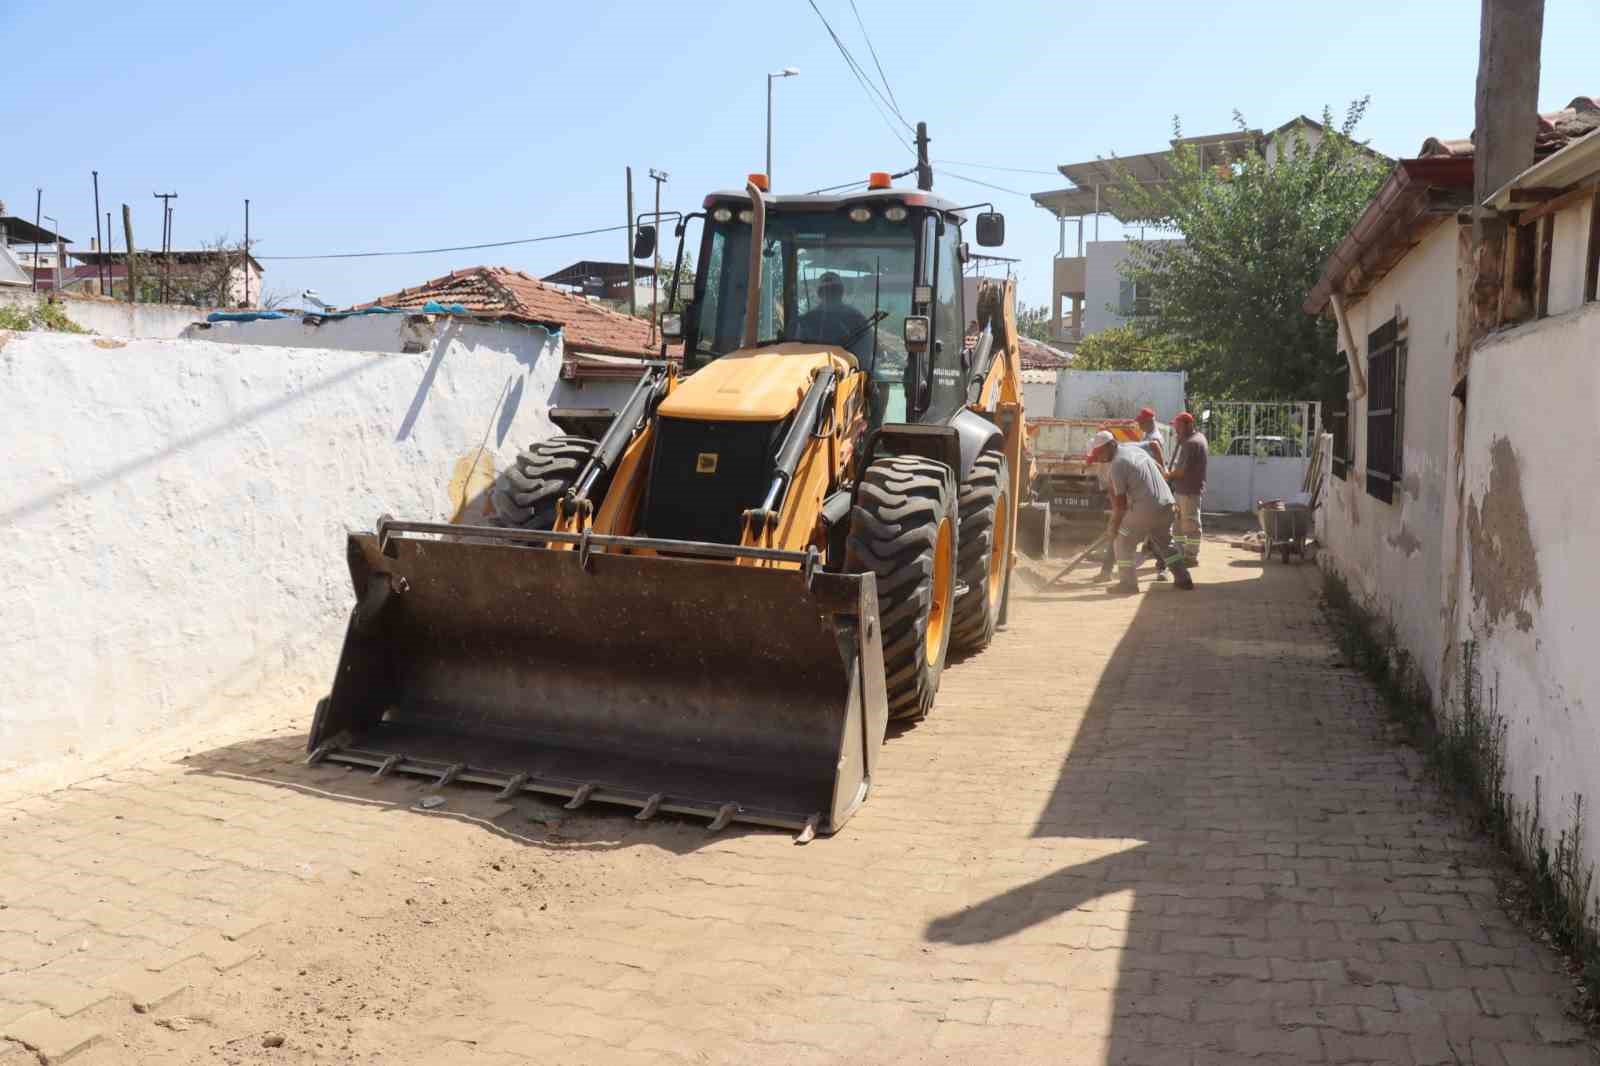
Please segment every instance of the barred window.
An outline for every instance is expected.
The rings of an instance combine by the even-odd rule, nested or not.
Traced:
[[[1385,502],[1393,502],[1394,487],[1402,475],[1406,343],[1399,339],[1396,320],[1391,319],[1368,336],[1368,386],[1366,484],[1368,494]]]
[[[1331,459],[1331,473],[1341,479],[1346,478],[1353,461],[1353,443],[1349,428],[1349,364],[1345,354],[1342,350],[1339,354],[1340,366],[1328,376],[1324,405],[1328,428],[1332,438]]]

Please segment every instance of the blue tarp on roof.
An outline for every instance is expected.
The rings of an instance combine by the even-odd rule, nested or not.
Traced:
[[[303,318],[332,319],[379,314],[412,314],[416,313],[466,315],[470,312],[461,304],[443,304],[429,299],[420,310],[409,308],[392,308],[377,306],[339,311],[313,312],[308,311],[298,312]],[[263,311],[212,312],[207,317],[207,322],[271,320],[290,317],[291,313],[269,310]]]

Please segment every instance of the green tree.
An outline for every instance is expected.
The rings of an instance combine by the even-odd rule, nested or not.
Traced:
[[[1183,343],[1170,336],[1148,332],[1135,325],[1124,324],[1099,331],[1084,338],[1079,344],[1073,356],[1072,369],[1115,371],[1160,371],[1189,370],[1194,360]]]
[[[1124,277],[1152,296],[1139,323],[1142,333],[1170,338],[1188,352],[1192,389],[1207,396],[1259,400],[1320,397],[1323,376],[1337,353],[1333,324],[1306,314],[1300,308],[1330,255],[1364,209],[1388,172],[1390,162],[1355,141],[1353,135],[1368,105],[1366,97],[1352,103],[1338,128],[1326,108],[1323,113],[1324,137],[1313,145],[1299,128],[1280,136],[1270,163],[1259,146],[1249,147],[1222,166],[1180,143],[1173,152],[1174,179],[1167,183],[1139,185],[1125,174],[1119,191],[1119,213],[1182,240],[1139,241],[1123,268]],[[1235,122],[1245,130],[1244,118],[1235,112]]]
[[[1033,307],[1019,304],[1017,311],[1017,320],[1018,330],[1021,335],[1046,344],[1058,343],[1051,334],[1051,317],[1048,305]]]

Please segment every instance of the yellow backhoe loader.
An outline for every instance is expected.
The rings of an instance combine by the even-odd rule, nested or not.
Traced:
[[[500,788],[507,798],[524,791],[633,806],[641,820],[666,811],[794,828],[805,838],[835,831],[866,798],[888,719],[920,719],[932,709],[949,648],[972,652],[987,646],[1005,610],[1025,435],[1011,282],[985,282],[971,310],[962,291],[966,216],[977,207],[977,243],[1000,244],[1005,220],[988,205],[963,207],[874,173],[865,192],[771,197],[758,174],[741,190],[715,193],[677,226],[679,266],[688,222],[703,220],[692,298],[662,328],[683,346],[682,366],[655,362],[599,437],[569,433],[532,445],[495,484],[496,526],[380,520],[375,531],[350,535],[349,565],[357,598],[331,694],[319,705],[308,744],[311,757]],[[655,231],[642,229],[636,256],[653,255]]]

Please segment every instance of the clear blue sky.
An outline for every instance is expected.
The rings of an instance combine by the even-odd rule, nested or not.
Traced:
[[[802,74],[776,85],[775,191],[800,191],[908,166],[911,158],[872,109],[806,0],[661,3],[280,3],[250,5],[9,2],[0,5],[0,38],[9,44],[0,100],[8,157],[0,163],[0,195],[11,213],[32,217],[35,185],[65,233],[86,249],[93,230],[90,169],[101,171],[102,211],[131,203],[140,246],[159,244],[161,211],[151,192],[176,190],[175,243],[242,236],[242,198],[252,198],[252,236],[258,256],[414,248],[520,238],[622,222],[624,165],[632,164],[641,205],[652,166],[670,171],[664,206],[684,207],[762,167],[766,71],[794,65]],[[1334,6],[1276,0],[1018,1],[936,5],[895,0],[856,0],[905,117],[929,121],[935,158],[1046,171],[1057,163],[1164,148],[1174,113],[1192,134],[1227,130],[1236,107],[1257,127],[1372,95],[1363,134],[1388,155],[1412,155],[1428,134],[1463,136],[1472,128],[1479,10],[1473,0],[1358,0]],[[400,258],[266,263],[268,291],[319,290],[328,301],[346,305],[479,262],[546,273],[579,258],[622,258],[623,233],[512,248]],[[1593,58],[1600,19],[1594,0],[1547,0],[1541,110],[1600,90]],[[940,176],[936,189],[963,202],[992,198],[1008,213],[1007,255],[1020,257],[1023,299],[1044,303],[1057,236],[1054,220],[1025,198]],[[950,169],[1025,193],[1065,184],[1052,176],[954,166]],[[847,0],[817,2],[862,64],[872,62]]]

